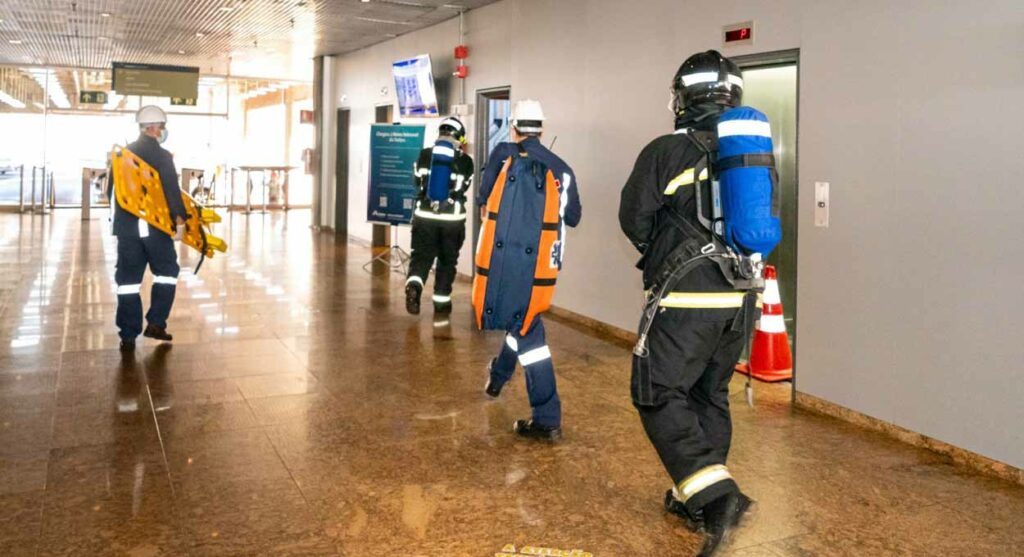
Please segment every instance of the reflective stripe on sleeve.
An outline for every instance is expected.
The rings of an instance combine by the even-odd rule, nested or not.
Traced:
[[[177,277],[163,276],[154,276],[153,280],[154,284],[176,285],[177,281]]]
[[[505,338],[505,342],[508,347],[512,350],[518,352],[518,341],[511,335],[507,334]]]
[[[677,492],[679,497],[684,503],[701,491],[721,481],[732,479],[732,477],[725,465],[712,465],[704,468],[692,474],[679,483],[677,487]]]
[[[531,365],[532,365],[551,358],[551,353],[548,346],[542,346],[542,347],[535,349],[520,355],[518,359],[521,365],[525,367]]]
[[[117,295],[130,295],[139,294],[141,289],[141,284],[130,284],[126,285],[118,285],[116,291]]]
[[[139,217],[138,221],[138,232],[140,238],[145,238],[149,236],[149,226],[147,222],[143,219]]]
[[[692,292],[671,292],[660,301],[660,307],[677,308],[705,308],[714,309],[737,308],[742,307],[744,296],[743,292],[702,293]]]
[[[688,168],[670,181],[664,192],[665,195],[673,195],[680,187],[694,184],[694,168]],[[706,168],[701,171],[699,178],[701,180],[705,180],[709,177]]]

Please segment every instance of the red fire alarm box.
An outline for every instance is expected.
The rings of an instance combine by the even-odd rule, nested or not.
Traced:
[[[453,75],[458,78],[463,79],[468,76],[468,66],[460,65],[456,69]]]
[[[462,60],[468,58],[468,46],[464,45],[457,45],[454,50],[454,55],[455,59]]]

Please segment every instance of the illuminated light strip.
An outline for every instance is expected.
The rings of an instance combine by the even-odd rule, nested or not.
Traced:
[[[0,90],[0,101],[5,103],[16,109],[23,109],[27,106],[25,104],[4,91]]]
[[[551,353],[548,346],[544,346],[533,350],[519,356],[519,362],[524,367],[532,365],[551,358]]]
[[[757,120],[727,120],[725,121],[719,121],[717,128],[719,138],[733,136],[752,136],[771,137],[770,123]]]

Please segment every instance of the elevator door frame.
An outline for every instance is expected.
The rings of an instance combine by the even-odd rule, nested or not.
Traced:
[[[488,100],[511,100],[511,86],[506,86],[478,89],[476,93],[475,143],[475,164],[474,191],[469,193],[475,198],[476,192],[481,185],[485,163],[490,153],[487,152],[490,113]],[[472,214],[473,229],[472,238],[474,255],[476,252],[481,222],[480,212],[476,207],[475,201],[469,200],[473,207]],[[476,275],[475,263],[472,267],[472,273]]]
[[[755,70],[786,66],[796,66],[796,83],[795,91],[796,109],[795,113],[796,129],[794,163],[794,183],[796,190],[796,205],[794,226],[796,233],[792,245],[794,256],[798,268],[799,256],[798,241],[800,225],[799,204],[800,179],[799,170],[800,140],[800,49],[785,50],[729,57],[743,70]],[[791,401],[795,401],[798,372],[796,362],[797,345],[798,341],[795,325],[798,315],[797,293],[799,289],[799,272],[795,272],[793,293],[792,300],[786,300],[785,311],[792,313],[794,326],[792,333],[793,371],[793,379],[791,383]]]

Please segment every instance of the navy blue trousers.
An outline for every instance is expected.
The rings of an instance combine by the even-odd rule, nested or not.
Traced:
[[[559,427],[561,416],[560,400],[557,391],[554,369],[549,348],[546,343],[544,324],[538,316],[526,335],[520,335],[518,330],[507,332],[500,354],[491,362],[491,380],[493,385],[502,386],[512,377],[517,362],[523,366],[529,400],[532,410],[532,418],[536,424],[548,427]]]
[[[122,339],[134,339],[143,331],[143,311],[140,293],[142,280],[147,265],[154,276],[151,292],[150,308],[145,317],[148,323],[156,326],[165,327],[174,301],[179,268],[174,240],[165,233],[150,228],[148,236],[140,238],[125,235],[118,237],[117,260],[115,276],[118,303],[116,317],[116,324]]]

